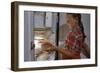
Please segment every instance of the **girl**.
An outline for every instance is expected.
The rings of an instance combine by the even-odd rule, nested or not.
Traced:
[[[80,57],[80,53],[83,52],[83,54],[87,56],[89,59],[90,55],[89,50],[87,44],[86,46],[85,40],[86,36],[84,32],[84,28],[82,23],[81,20],[81,14],[77,14],[69,13],[67,15],[67,23],[70,29],[70,32],[69,32],[67,37],[65,41],[65,49],[61,48],[62,49],[56,49],[56,51],[60,52],[62,55],[62,59],[78,59],[82,58]]]

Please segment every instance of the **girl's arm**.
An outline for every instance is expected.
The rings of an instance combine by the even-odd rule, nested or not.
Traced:
[[[65,59],[75,59],[80,57],[76,55],[75,56],[76,52],[75,51],[71,51],[67,49],[61,48],[57,48],[59,47],[55,46],[49,42],[44,42],[41,44],[49,44],[51,46],[48,46],[52,48],[45,48],[42,50],[49,51],[56,51],[65,57],[67,58]]]

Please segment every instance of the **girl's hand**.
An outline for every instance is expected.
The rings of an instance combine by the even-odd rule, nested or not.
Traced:
[[[42,50],[50,52],[51,51],[55,51],[56,46],[55,46],[51,43],[48,41],[45,41],[41,42],[42,46],[41,44]]]

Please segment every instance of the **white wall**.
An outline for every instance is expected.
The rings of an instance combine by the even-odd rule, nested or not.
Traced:
[[[0,73],[14,73],[14,72],[10,70],[10,62],[11,56],[10,58],[11,50],[11,45],[10,47],[11,43],[11,15],[10,10],[11,6],[10,5],[11,1],[15,1],[13,0],[0,0]],[[99,66],[97,67],[79,68],[67,69],[62,69],[50,70],[34,71],[34,73],[43,73],[41,72],[46,73],[58,73],[56,72],[63,73],[99,73],[100,71],[100,56],[99,58]],[[97,5],[99,6],[99,10],[100,8],[100,0],[19,0],[22,1],[30,1],[45,2],[49,3],[48,2],[52,3],[56,3],[69,4],[75,4],[90,5],[95,5],[93,6]],[[27,71],[25,72],[20,72],[23,73],[33,73],[33,71]],[[98,51],[100,52],[100,48],[99,50],[100,46],[99,44],[98,47]],[[100,38],[98,38],[98,42],[100,43]],[[98,33],[98,37],[100,37],[100,33]],[[98,24],[100,24],[100,21],[98,21]],[[100,10],[99,11],[98,13],[100,13]],[[100,16],[100,14],[97,15]],[[100,19],[100,17],[97,18]],[[100,27],[100,25],[97,26]],[[100,31],[100,29],[97,30]],[[100,55],[100,53],[99,53],[98,55]]]
[[[33,27],[32,29],[33,25],[33,15],[32,17],[33,13],[32,11],[25,11],[24,14],[24,26],[25,24],[24,29],[24,61],[31,61],[31,57],[32,59],[31,54],[31,44],[33,37],[32,38],[32,33]]]
[[[81,19],[84,27],[84,31],[86,36],[86,38],[85,42],[90,46],[90,25],[91,27],[90,22],[90,15],[88,14],[82,14],[82,19]]]

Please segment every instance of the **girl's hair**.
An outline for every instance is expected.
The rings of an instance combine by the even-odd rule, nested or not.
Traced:
[[[79,26],[85,40],[86,36],[84,32],[84,29],[83,24],[81,20],[81,14],[73,13],[66,13],[72,15],[72,17],[76,19],[78,22],[78,26]]]

